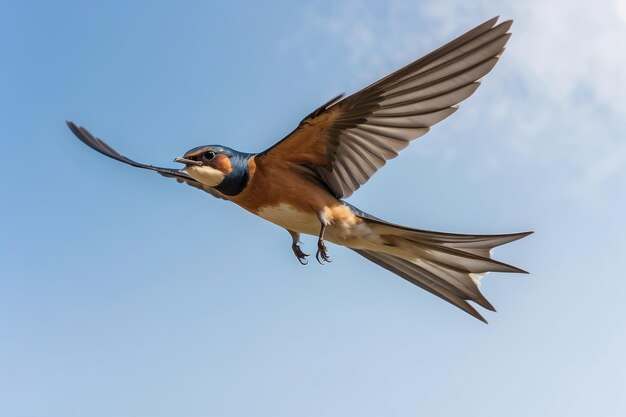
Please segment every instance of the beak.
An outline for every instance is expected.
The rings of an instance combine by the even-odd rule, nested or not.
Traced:
[[[176,158],[175,158],[174,162],[182,163],[186,165],[195,165],[199,166],[204,164],[200,161],[198,161],[187,159],[182,157],[178,157]]]

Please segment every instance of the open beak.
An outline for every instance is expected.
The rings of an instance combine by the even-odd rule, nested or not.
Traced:
[[[174,162],[182,163],[186,165],[195,165],[199,166],[204,164],[201,161],[197,161],[184,158],[180,157],[176,157],[178,158],[175,158]]]

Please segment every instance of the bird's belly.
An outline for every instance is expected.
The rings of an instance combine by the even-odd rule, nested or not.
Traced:
[[[286,229],[296,232],[315,235],[319,233],[320,229],[320,222],[317,216],[314,212],[308,212],[300,210],[288,204],[281,204],[274,206],[265,206],[259,209],[256,214],[262,218]]]
[[[328,226],[325,235],[325,239],[334,243],[352,248],[365,249],[369,249],[378,248],[383,242],[380,236],[370,228],[370,226],[364,222],[356,222],[334,221],[335,219],[326,219]],[[261,208],[256,214],[262,218],[286,229],[303,234],[318,235],[320,231],[321,223],[317,215],[313,212],[308,212],[300,210],[287,204],[280,204],[275,206],[266,206]]]

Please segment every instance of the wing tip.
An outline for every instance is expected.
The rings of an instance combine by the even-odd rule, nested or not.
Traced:
[[[68,128],[80,139],[80,130],[78,126],[73,122],[70,120],[66,120],[65,122]]]
[[[495,25],[502,16],[501,15],[497,15],[488,20],[484,23],[485,25],[488,24]],[[507,19],[498,23],[498,26],[509,24],[509,25],[513,23],[514,19]]]
[[[506,27],[506,31],[508,32],[512,26],[514,22],[514,20],[512,19],[508,19],[498,24],[498,26]]]

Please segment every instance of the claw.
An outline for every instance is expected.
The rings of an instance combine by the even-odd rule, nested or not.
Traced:
[[[332,261],[328,255],[327,253],[327,249],[323,240],[319,240],[318,243],[318,249],[316,253],[316,258],[319,263],[323,265],[324,262],[329,263],[333,262]]]
[[[292,246],[292,251],[293,249],[294,254],[298,260],[302,265],[307,265],[308,263],[308,259],[307,261],[306,257],[311,256],[310,255],[303,252],[298,244],[294,243]]]

